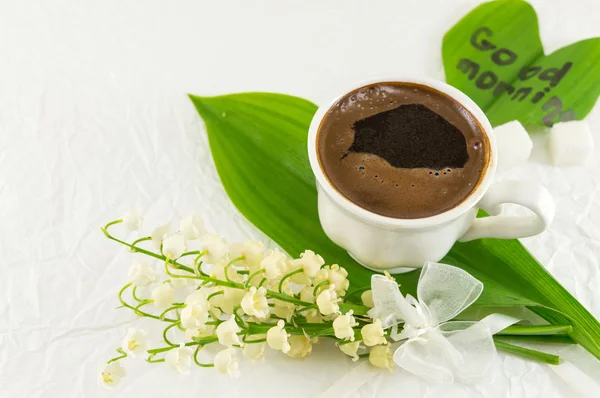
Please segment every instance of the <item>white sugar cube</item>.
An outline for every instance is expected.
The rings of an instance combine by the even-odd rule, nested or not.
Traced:
[[[529,135],[519,121],[511,121],[495,128],[494,129],[498,151],[498,170],[506,170],[527,162],[532,150],[533,144]]]
[[[549,140],[549,151],[553,164],[557,166],[564,166],[583,165],[589,158],[593,151],[594,142],[587,122],[583,121],[570,121],[555,124],[551,130]]]

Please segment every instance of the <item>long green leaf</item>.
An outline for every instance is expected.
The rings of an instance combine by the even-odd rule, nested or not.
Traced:
[[[600,93],[600,38],[587,39],[560,49],[546,56],[539,38],[537,15],[531,5],[522,0],[497,0],[478,6],[457,23],[444,37],[442,51],[447,82],[469,95],[486,113],[492,125],[498,125],[515,119],[526,125],[551,125],[559,121],[583,119],[592,108]]]
[[[306,145],[308,127],[316,109],[315,105],[303,99],[279,94],[263,93],[246,93],[214,97],[189,96],[206,124],[210,144],[216,166],[226,191],[237,208],[254,224],[290,254],[296,256],[307,248],[319,253],[330,263],[338,263],[348,270],[352,289],[368,286],[372,273],[358,264],[342,249],[331,242],[323,232],[318,219],[315,182],[309,166]],[[523,247],[517,240],[499,240],[485,239],[455,245],[443,262],[461,267],[482,281],[485,285],[484,292],[476,304],[480,306],[528,306],[553,324],[573,324],[572,338],[600,359],[600,325]],[[404,292],[414,294],[419,272],[395,275]]]

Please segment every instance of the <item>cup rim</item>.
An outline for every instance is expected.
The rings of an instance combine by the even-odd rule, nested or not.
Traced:
[[[491,124],[483,112],[474,101],[469,98],[466,94],[444,82],[425,77],[384,76],[349,85],[343,90],[337,90],[329,98],[334,98],[325,105],[319,106],[310,124],[308,136],[308,153],[311,168],[319,185],[335,203],[350,213],[372,224],[394,227],[419,228],[441,225],[459,217],[474,207],[481,199],[491,184],[495,173],[497,162],[497,150],[495,138]],[[316,148],[318,131],[323,119],[333,105],[339,101],[342,97],[355,90],[369,85],[386,82],[394,82],[423,85],[441,92],[453,98],[467,109],[481,126],[489,142],[489,158],[488,165],[476,188],[463,201],[453,208],[439,214],[425,218],[407,219],[394,218],[381,215],[362,208],[339,193],[330,183],[320,165]]]

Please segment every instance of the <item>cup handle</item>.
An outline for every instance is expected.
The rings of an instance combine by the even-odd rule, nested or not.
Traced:
[[[477,206],[489,213],[489,217],[475,219],[469,228],[459,240],[460,243],[482,238],[495,238],[508,239],[521,238],[536,235],[542,232],[548,227],[555,215],[555,203],[550,193],[543,186],[524,181],[510,180],[495,184],[490,187]],[[502,203],[513,203],[526,207],[536,214],[525,216],[504,216],[500,215]]]

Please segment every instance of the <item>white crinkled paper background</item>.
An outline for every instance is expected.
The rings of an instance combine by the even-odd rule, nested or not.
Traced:
[[[107,392],[96,385],[97,366],[112,355],[129,326],[144,323],[125,310],[115,311],[117,290],[126,280],[131,254],[103,237],[98,227],[134,205],[144,209],[147,228],[197,209],[210,227],[234,241],[254,237],[266,239],[235,210],[222,188],[212,162],[203,125],[185,93],[208,95],[247,91],[275,91],[319,101],[326,88],[383,74],[417,74],[443,78],[440,52],[442,35],[479,1],[274,1],[158,1],[107,0],[101,1],[0,1],[0,397],[104,397],[225,396],[296,397],[315,396],[356,366],[330,345],[322,344],[303,362],[273,354],[261,364],[242,363],[242,378],[233,381],[213,371],[197,368],[189,377],[180,376],[162,366],[128,361],[128,377],[119,389]],[[501,174],[499,179],[518,178],[540,181],[550,189],[559,205],[556,220],[548,232],[522,242],[596,317],[600,317],[600,144],[590,164],[582,168],[557,169],[548,164],[538,136],[531,163]],[[494,384],[475,387],[429,385],[404,372],[381,373],[352,396],[541,397],[575,396],[575,390],[543,365],[500,354]],[[600,3],[593,1],[535,1],[546,52],[583,38],[600,35],[597,20]],[[597,106],[588,118],[597,144],[600,114]],[[591,372],[598,363],[585,356],[576,356]]]

